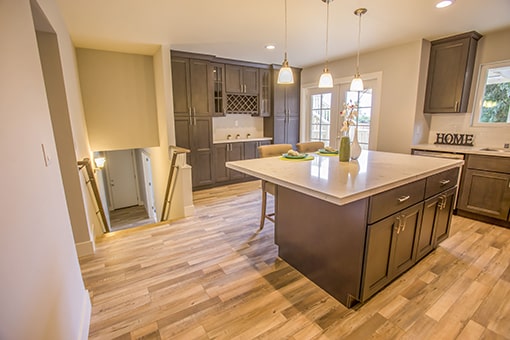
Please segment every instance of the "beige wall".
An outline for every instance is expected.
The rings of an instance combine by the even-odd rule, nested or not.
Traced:
[[[460,114],[440,114],[430,115],[431,124],[428,142],[434,143],[437,132],[458,132],[471,133],[475,135],[474,146],[489,146],[502,147],[504,143],[510,143],[510,126],[504,127],[489,127],[471,126],[471,121],[474,101],[480,67],[481,64],[505,60],[510,60],[510,28],[500,31],[487,33],[479,40],[475,65],[468,108],[468,113]]]
[[[76,49],[80,82],[90,145],[92,151],[127,149],[159,146],[158,125],[154,80],[153,58],[148,56],[78,48]]]
[[[365,74],[382,72],[382,82],[377,150],[383,151],[409,153],[413,138],[413,131],[419,81],[419,69],[421,53],[421,41],[402,45],[367,53],[362,54],[360,58],[360,73]],[[354,74],[355,62],[353,58],[329,62],[329,69],[335,79],[350,77]],[[302,84],[317,83],[324,65],[313,66],[302,70]]]
[[[0,128],[0,149],[3,161],[0,173],[4,181],[0,192],[2,223],[2,235],[0,239],[0,275],[1,279],[0,300],[0,339],[86,339],[90,309],[90,302],[82,280],[63,188],[56,148],[48,106],[29,0],[1,0],[0,5],[2,55],[0,66],[0,113],[2,117]],[[70,41],[53,0],[40,0],[41,7],[59,36],[59,44],[66,46]],[[49,165],[45,166],[42,150],[42,144],[50,157]],[[62,53],[62,58],[68,58],[67,53]],[[72,92],[73,88],[66,88],[67,92]],[[71,99],[70,106],[75,104]]]
[[[483,63],[510,59],[510,29],[487,33],[479,42],[469,104],[468,113],[458,114],[424,114],[423,109],[430,45],[429,41],[419,41],[362,54],[360,58],[360,70],[361,74],[382,71],[381,108],[380,112],[377,150],[384,151],[409,153],[412,144],[434,142],[436,132],[459,132],[475,134],[475,144],[486,146],[500,146],[510,141],[510,127],[487,128],[483,127],[471,127],[471,118],[479,67]],[[328,63],[334,78],[352,77],[355,63],[354,58],[348,58]],[[302,84],[317,83],[324,65],[305,68],[302,73]]]

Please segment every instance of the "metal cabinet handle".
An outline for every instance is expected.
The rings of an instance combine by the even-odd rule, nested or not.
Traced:
[[[456,101],[455,104],[455,111],[459,111],[459,101]]]
[[[410,197],[409,195],[405,196],[402,196],[396,199],[400,202],[398,203],[401,203],[407,201]]]
[[[197,122],[196,119],[196,110],[194,106],[193,108],[193,116],[194,124],[195,126]]]
[[[441,186],[448,185],[446,184],[450,183],[450,180],[445,179],[443,180],[442,180],[439,182]]]

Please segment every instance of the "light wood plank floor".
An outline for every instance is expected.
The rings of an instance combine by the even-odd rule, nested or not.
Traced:
[[[268,221],[261,232],[257,232],[260,204],[259,181],[195,192],[196,215],[173,223],[140,227],[108,234],[98,242],[96,255],[81,259],[83,278],[92,300],[91,339],[369,339],[510,339],[510,230],[455,216],[450,236],[430,255],[358,309],[347,309],[279,258],[273,237],[273,225]]]

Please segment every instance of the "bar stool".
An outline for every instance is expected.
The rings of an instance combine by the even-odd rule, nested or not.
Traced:
[[[324,148],[324,142],[316,141],[312,142],[305,142],[297,143],[296,145],[297,151],[301,153],[310,152],[315,152],[319,150]]]
[[[261,215],[259,231],[263,229],[265,221],[265,218],[275,223],[275,215],[274,208],[272,213],[267,213],[266,209],[267,201],[267,193],[271,194],[276,200],[276,185],[273,183],[263,180],[262,179],[261,188],[262,192]],[[292,148],[292,144],[272,144],[268,145],[262,145],[258,147],[259,157],[262,158],[269,157],[280,156],[285,153]]]

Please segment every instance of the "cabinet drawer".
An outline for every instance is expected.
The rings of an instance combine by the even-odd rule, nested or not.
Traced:
[[[510,173],[510,157],[487,156],[481,155],[469,155],[467,162],[467,168],[472,169],[484,170],[505,173]]]
[[[426,180],[424,179],[405,185],[401,186],[391,190],[375,195],[370,198],[369,219],[369,224],[373,223],[398,211],[408,207],[421,201],[424,199]]]
[[[430,176],[426,180],[425,199],[435,195],[440,192],[455,186],[458,180],[459,168],[452,168],[454,169],[447,170],[435,175]]]

